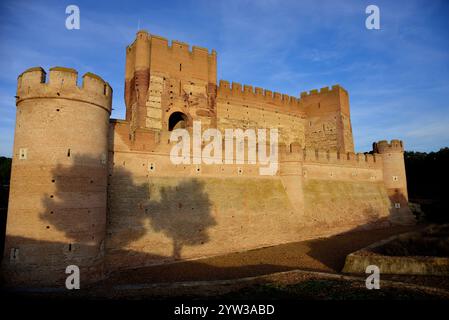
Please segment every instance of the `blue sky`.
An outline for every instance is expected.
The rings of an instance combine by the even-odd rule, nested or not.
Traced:
[[[225,0],[209,1],[72,1],[2,1],[0,5],[0,154],[10,156],[12,152],[15,115],[15,92],[17,76],[31,66],[42,66],[47,70],[53,66],[65,66],[77,69],[81,75],[88,71],[97,73],[110,83],[114,90],[113,111],[112,118],[124,118],[125,110],[123,97],[125,46],[132,42],[139,26],[154,34],[217,50],[218,54],[218,78],[261,87],[295,96],[301,92],[339,83],[349,91],[356,151],[370,151],[372,141],[397,138],[405,140],[406,150],[431,151],[449,145],[449,2],[432,0],[428,1],[279,1],[271,0],[239,1]],[[81,30],[67,30],[65,26],[65,7],[71,4],[79,6],[81,14]],[[381,30],[366,30],[365,25],[365,9],[370,3],[380,7]]]

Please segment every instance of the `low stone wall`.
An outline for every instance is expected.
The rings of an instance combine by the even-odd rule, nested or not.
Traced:
[[[370,265],[375,265],[379,267],[381,274],[399,274],[424,275],[445,276],[449,275],[449,258],[446,251],[449,240],[442,230],[447,230],[449,226],[444,226],[434,227],[434,226],[418,232],[412,232],[392,237],[382,241],[373,244],[365,248],[350,254],[346,258],[345,265],[343,269],[343,273],[365,273],[366,267]],[[426,249],[429,253],[425,253]]]

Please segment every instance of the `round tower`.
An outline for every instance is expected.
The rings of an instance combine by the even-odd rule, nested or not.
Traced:
[[[398,223],[405,224],[414,222],[413,216],[408,206],[408,198],[406,174],[405,167],[403,142],[399,140],[393,140],[389,143],[385,140],[383,140],[373,144],[373,151],[381,155],[383,166],[383,178],[386,189],[391,202],[391,221]]]
[[[107,175],[108,131],[111,108],[112,90],[108,83],[95,74],[87,73],[83,76],[81,88],[77,84],[78,72],[72,69],[59,67],[50,68],[48,82],[44,69],[38,67],[27,70],[19,76],[16,101],[17,109],[6,238],[3,266],[6,282],[43,285],[65,286],[65,270],[68,265],[79,266],[81,284],[101,279],[103,275],[103,257],[106,221],[107,195]]]

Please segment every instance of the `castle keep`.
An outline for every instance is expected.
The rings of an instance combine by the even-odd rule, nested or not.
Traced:
[[[303,93],[295,97],[251,86],[216,79],[217,52],[175,41],[169,42],[163,38],[139,31],[134,42],[126,48],[125,94],[126,120],[111,119],[112,89],[101,77],[90,73],[84,74],[80,87],[76,70],[59,67],[51,68],[48,73],[39,67],[26,70],[18,77],[17,112],[5,253],[1,268],[6,281],[13,284],[64,286],[67,265],[80,266],[82,283],[97,281],[118,270],[228,253],[333,234],[378,223],[388,224],[413,222],[407,203],[407,191],[402,142],[398,140],[376,142],[371,153],[354,153],[348,92],[339,85]],[[177,128],[192,130],[193,121],[201,121],[202,128],[235,129],[279,128],[279,169],[274,176],[260,176],[257,164],[173,164],[169,157],[171,148],[170,133]]]

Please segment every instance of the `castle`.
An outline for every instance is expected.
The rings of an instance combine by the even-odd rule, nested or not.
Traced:
[[[348,92],[339,85],[301,93],[298,98],[250,86],[216,79],[217,52],[175,41],[169,42],[164,38],[139,31],[133,43],[126,48],[125,100],[126,120],[111,119],[112,89],[103,78],[86,72],[79,87],[77,70],[59,67],[50,68],[48,76],[41,67],[29,68],[18,77],[16,104],[17,110],[5,253],[2,263],[2,272],[6,282],[15,285],[37,285],[64,286],[66,266],[76,264],[81,270],[81,284],[98,281],[115,271],[240,251],[334,234],[376,224],[414,223],[408,205],[402,141],[397,140],[376,142],[371,153],[354,153]],[[257,164],[173,164],[168,156],[173,145],[169,135],[176,128],[191,130],[193,121],[201,121],[203,130],[210,128],[224,129],[279,128],[279,169],[274,176],[260,176]]]

